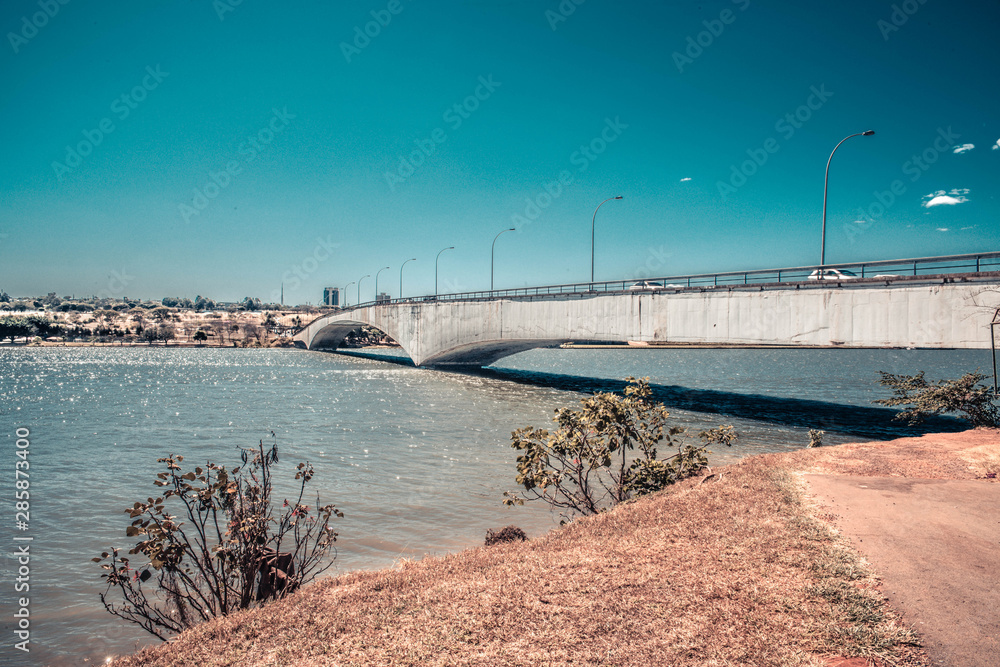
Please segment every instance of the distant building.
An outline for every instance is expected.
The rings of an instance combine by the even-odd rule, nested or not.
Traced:
[[[382,303],[390,301],[390,297],[388,293],[382,292],[377,295],[376,299],[376,303]]]
[[[322,303],[327,306],[340,306],[340,289],[333,287],[326,287],[323,291],[323,298]]]

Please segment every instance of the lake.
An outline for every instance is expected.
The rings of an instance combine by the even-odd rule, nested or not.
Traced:
[[[1,592],[4,665],[93,664],[157,640],[108,613],[100,606],[101,568],[89,560],[112,546],[127,547],[125,506],[153,495],[159,457],[176,452],[193,466],[210,461],[238,465],[240,448],[275,435],[282,458],[274,473],[289,496],[296,462],[309,459],[317,469],[312,488],[346,514],[336,522],[338,555],[328,574],[389,566],[400,560],[482,544],[486,531],[515,523],[533,537],[557,526],[560,517],[541,506],[503,507],[502,491],[515,489],[514,451],[509,446],[510,432],[525,425],[548,427],[555,408],[577,405],[582,392],[620,389],[626,376],[648,376],[676,422],[692,431],[732,422],[741,436],[737,445],[712,457],[713,464],[730,462],[745,455],[803,447],[810,428],[824,428],[827,445],[915,433],[890,422],[891,412],[871,407],[872,400],[889,394],[876,384],[876,370],[910,373],[925,369],[929,378],[955,377],[966,371],[991,368],[989,350],[538,349],[507,358],[480,372],[451,373],[344,355],[283,349],[46,348],[0,347],[0,413],[4,437],[0,539],[4,545]],[[14,537],[30,537],[31,653],[12,650],[18,564]],[[15,530],[13,489],[18,428],[29,429],[31,512],[28,531]],[[941,418],[925,430],[958,430],[959,421]]]

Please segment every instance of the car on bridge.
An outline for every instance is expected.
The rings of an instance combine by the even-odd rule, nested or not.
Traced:
[[[845,269],[816,269],[808,276],[808,280],[850,280],[859,279],[859,276],[853,272]]]

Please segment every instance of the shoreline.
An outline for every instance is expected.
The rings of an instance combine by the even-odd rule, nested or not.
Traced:
[[[804,474],[846,474],[862,480],[886,477],[981,480],[976,484],[1000,490],[1000,484],[982,477],[1000,468],[1000,429],[979,429],[963,432],[759,455],[688,480],[598,516],[580,519],[528,542],[471,548],[452,554],[401,561],[392,569],[353,572],[310,584],[289,598],[192,628],[170,642],[112,662],[123,667],[192,664],[396,664],[465,664],[584,663],[696,665],[711,657],[723,664],[865,665],[871,657],[901,665],[930,665],[932,658],[914,646],[913,619],[891,608],[880,591],[879,576],[832,523],[830,512],[809,496]],[[852,621],[853,606],[861,605],[870,611],[865,622]],[[837,663],[834,659],[862,657],[862,661]],[[949,572],[938,572],[935,580],[948,581]],[[872,646],[858,638],[878,637]],[[617,629],[610,637],[602,628]]]

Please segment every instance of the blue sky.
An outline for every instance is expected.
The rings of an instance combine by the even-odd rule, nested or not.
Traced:
[[[207,296],[216,300],[273,299],[284,281],[286,303],[319,302],[323,286],[342,286],[381,269],[379,289],[397,297],[403,260],[405,295],[434,292],[434,258],[440,249],[441,292],[489,288],[490,245],[497,232],[516,226],[496,242],[497,288],[588,281],[591,217],[598,203],[620,193],[597,214],[597,280],[814,264],[819,258],[824,168],[832,148],[847,135],[874,128],[875,136],[851,138],[839,148],[831,166],[826,257],[830,263],[998,250],[998,97],[1000,6],[995,3],[718,1],[693,3],[483,0],[450,3],[421,0],[280,3],[255,0],[104,2],[13,0],[0,6],[0,146],[0,288],[14,295]],[[360,298],[373,299],[374,279],[364,279]]]

